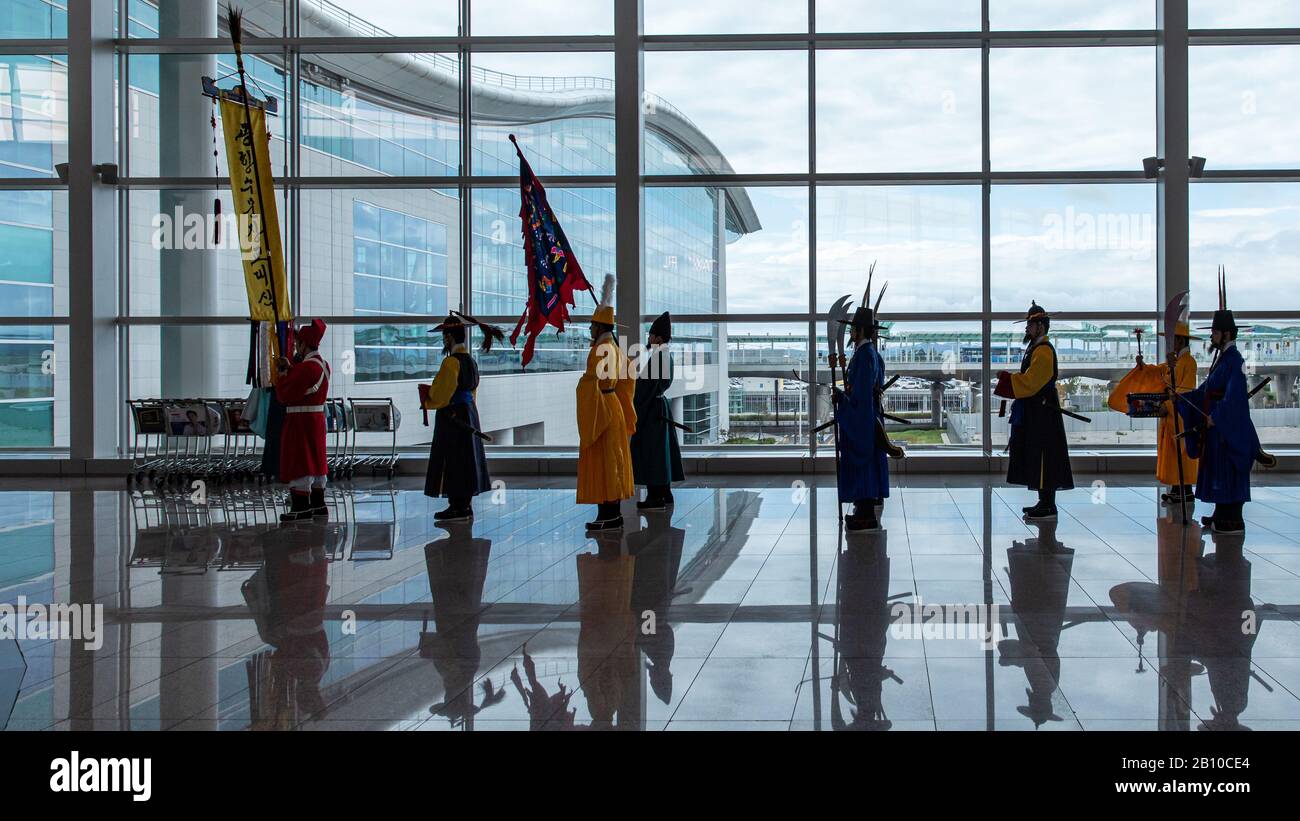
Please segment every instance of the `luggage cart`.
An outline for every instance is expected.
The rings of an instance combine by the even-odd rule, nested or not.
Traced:
[[[390,480],[395,474],[397,459],[397,433],[401,420],[401,416],[392,398],[348,399],[350,421],[352,432],[351,452],[353,456],[352,468],[369,468],[373,477],[384,471]],[[387,434],[391,436],[388,452],[357,455],[358,437],[362,434]]]
[[[128,485],[141,485],[153,481],[163,461],[162,455],[166,444],[166,418],[161,400],[153,399],[127,400],[132,422],[133,432],[130,447],[131,468],[127,478]]]
[[[219,467],[223,481],[244,481],[255,480],[260,484],[265,482],[265,478],[261,473],[262,448],[259,438],[244,418],[245,400],[223,399],[216,400],[221,416],[223,443]]]
[[[155,488],[169,485],[186,487],[196,479],[211,481],[216,475],[213,470],[215,463],[213,441],[221,425],[221,415],[211,400],[194,398],[190,399],[167,399],[162,402],[166,430],[161,461],[153,477]]]
[[[350,444],[350,432],[352,427],[345,400],[341,398],[328,398],[325,403],[325,419],[326,425],[328,478],[333,481],[352,477],[355,471],[355,457]]]

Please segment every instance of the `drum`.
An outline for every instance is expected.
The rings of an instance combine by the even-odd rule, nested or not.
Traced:
[[[1134,418],[1148,418],[1161,416],[1163,407],[1167,399],[1165,392],[1158,393],[1129,393],[1126,398],[1128,410],[1127,415]]]

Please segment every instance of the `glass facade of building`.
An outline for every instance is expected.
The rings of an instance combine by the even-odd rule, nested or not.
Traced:
[[[737,4],[656,3],[645,6],[637,89],[615,84],[614,3],[591,2],[538,17],[496,0],[448,2],[418,24],[395,3],[354,0],[249,0],[246,24],[266,44],[247,57],[255,92],[279,100],[271,147],[296,314],[331,318],[327,347],[342,397],[391,397],[412,416],[416,383],[435,372],[443,352],[426,330],[450,308],[463,308],[512,329],[525,301],[514,133],[541,178],[589,279],[637,276],[638,321],[625,318],[627,336],[640,337],[654,314],[674,312],[678,355],[699,371],[674,390],[675,411],[691,421],[687,443],[810,446],[811,423],[829,413],[824,396],[801,379],[825,383],[824,310],[844,292],[859,296],[871,261],[891,287],[883,310],[899,331],[885,345],[886,359],[913,382],[898,408],[930,418],[919,443],[994,449],[1004,434],[983,396],[990,375],[1017,357],[1012,322],[1033,298],[1057,314],[1068,402],[1089,407],[1137,353],[1128,324],[1152,325],[1159,302],[1157,188],[1138,169],[1157,150],[1156,43],[1151,3],[1120,1],[1048,8],[1021,0],[955,4],[898,9],[820,0],[811,18],[801,8],[745,15]],[[121,192],[118,326],[122,399],[175,395],[236,396],[245,393],[246,311],[237,251],[159,243],[158,218],[180,223],[229,209],[224,158],[198,78],[236,83],[216,0],[95,0],[117,15],[116,126]],[[1287,18],[1192,1],[1187,130],[1192,153],[1208,157],[1211,174],[1191,184],[1189,253],[1193,311],[1210,311],[1213,269],[1227,265],[1233,308],[1263,314],[1243,344],[1272,383],[1253,400],[1266,442],[1291,442],[1299,411],[1292,356],[1300,315],[1274,298],[1290,276],[1297,223],[1294,141],[1300,122],[1287,104],[1298,46],[1218,30],[1289,25]],[[13,0],[0,15],[0,38],[50,43],[0,60],[0,448],[65,448],[69,442],[69,327],[67,190],[55,173],[69,151],[67,8],[52,0]],[[570,332],[545,334],[526,374],[509,346],[483,356],[485,422],[501,445],[574,445],[572,385],[585,357],[589,295],[579,294]],[[630,188],[618,163],[616,105],[639,94],[640,174]],[[629,190],[640,205],[635,248],[621,248],[617,227]],[[1100,438],[1071,429],[1074,442],[1151,447],[1149,431]],[[571,50],[527,38],[552,35],[592,37]],[[521,37],[515,52],[474,39],[505,34]],[[132,41],[180,41],[208,47],[131,48]],[[420,446],[429,432],[408,423],[400,443]],[[1003,42],[1018,29],[1043,32],[1035,43]],[[909,32],[948,32],[943,49]],[[412,41],[387,38],[456,36],[466,41]],[[722,38],[765,37],[759,49]]]

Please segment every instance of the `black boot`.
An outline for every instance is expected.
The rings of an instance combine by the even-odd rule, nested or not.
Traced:
[[[473,518],[473,513],[471,499],[464,497],[448,497],[449,504],[447,508],[434,514],[435,521],[461,521]]]
[[[1245,532],[1244,520],[1242,512],[1243,504],[1239,503],[1224,503],[1216,505],[1211,524],[1213,532],[1225,534],[1240,534]]]
[[[1172,505],[1180,504],[1185,500],[1189,502],[1193,500],[1193,492],[1191,486],[1185,485],[1173,486],[1170,491],[1161,494],[1161,503]]]
[[[880,529],[880,525],[876,510],[875,500],[854,501],[853,512],[845,518],[845,529],[852,532],[863,531],[875,531]]]
[[[293,491],[290,495],[290,510],[280,515],[280,522],[287,523],[308,520],[312,517],[309,494]]]
[[[324,488],[312,488],[309,499],[309,506],[312,518],[328,518],[328,508],[325,501]]]
[[[1039,503],[1025,511],[1024,519],[1037,521],[1046,520],[1053,520],[1057,518],[1058,512],[1055,503],[1055,490],[1039,489]]]
[[[647,486],[646,499],[637,503],[637,509],[640,511],[658,511],[666,509],[665,489],[661,486]]]
[[[623,528],[623,523],[618,502],[599,503],[596,520],[586,523],[586,529],[590,531],[597,530],[614,530]]]

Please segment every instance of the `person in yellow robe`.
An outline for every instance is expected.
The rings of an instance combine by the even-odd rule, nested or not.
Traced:
[[[624,527],[619,503],[636,495],[630,448],[630,436],[635,432],[637,418],[633,404],[635,377],[629,371],[626,355],[619,347],[615,337],[614,278],[607,274],[602,290],[602,296],[591,323],[592,343],[585,370],[576,387],[577,422],[579,431],[577,503],[598,505],[596,519],[586,524],[587,530],[615,530]]]
[[[1193,483],[1197,475],[1199,460],[1189,456],[1182,442],[1176,440],[1175,421],[1178,415],[1170,399],[1165,404],[1158,425],[1158,455],[1156,473],[1158,481],[1172,488],[1161,496],[1162,501],[1169,504],[1179,504],[1185,498],[1190,502],[1193,497]],[[1180,393],[1193,390],[1198,386],[1197,364],[1190,350],[1190,341],[1198,338],[1191,336],[1188,323],[1178,323],[1175,333],[1175,349],[1178,355],[1175,362],[1173,388]],[[1166,387],[1168,384],[1168,368],[1162,365]],[[1179,459],[1182,463],[1180,476]]]
[[[1162,406],[1157,431],[1158,455],[1156,473],[1158,481],[1170,487],[1169,491],[1161,494],[1161,501],[1166,504],[1180,504],[1184,499],[1193,500],[1193,484],[1197,475],[1199,461],[1189,456],[1184,442],[1176,439],[1175,410],[1172,400],[1167,400]],[[1153,393],[1167,390],[1170,385],[1168,365],[1162,364],[1147,364],[1139,353],[1135,367],[1118,383],[1110,395],[1109,406],[1121,412],[1128,412],[1127,397],[1129,393]],[[1188,324],[1180,321],[1175,328],[1175,352],[1174,389],[1181,393],[1195,389],[1198,385],[1197,364],[1190,351],[1190,341],[1200,338],[1191,335]],[[1179,463],[1180,458],[1182,463],[1180,476]]]

